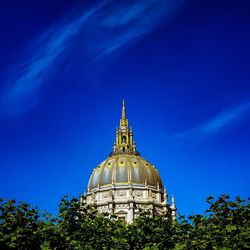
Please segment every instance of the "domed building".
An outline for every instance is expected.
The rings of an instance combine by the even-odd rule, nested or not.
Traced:
[[[138,216],[141,210],[148,210],[160,214],[170,212],[174,218],[176,214],[176,210],[173,196],[172,199],[172,206],[168,205],[168,196],[158,171],[152,164],[140,156],[140,154],[136,149],[136,145],[133,139],[133,134],[132,129],[129,125],[126,116],[126,111],[124,102],[123,100],[122,109],[122,116],[120,120],[120,126],[116,130],[116,139],[113,148],[113,152],[93,170],[88,183],[88,190],[84,197],[86,204],[95,205],[99,211],[107,212],[116,214],[119,218],[124,219],[129,223],[132,223],[134,219]]]

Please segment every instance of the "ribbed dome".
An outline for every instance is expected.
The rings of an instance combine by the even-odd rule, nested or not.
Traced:
[[[100,186],[100,187],[112,185],[112,184],[117,185],[144,185],[152,186],[156,188],[158,187],[163,190],[162,182],[159,174],[157,170],[154,166],[144,159],[138,155],[126,154],[119,154],[117,155],[113,155],[101,163],[98,167],[94,169],[89,181],[88,188],[89,191]]]
[[[122,106],[122,114],[119,127],[116,128],[115,139],[112,152],[109,155],[107,159],[102,162],[95,168],[94,168],[89,180],[88,189],[82,199],[83,202],[88,205],[94,206],[101,212],[116,214],[118,218],[125,219],[128,223],[132,223],[140,214],[142,210],[150,211],[155,214],[162,214],[171,213],[174,219],[176,215],[176,210],[173,196],[171,206],[168,205],[168,195],[164,187],[157,169],[150,163],[146,160],[142,158],[137,150],[133,135],[132,129],[129,125],[128,120],[126,117],[126,110],[124,100]]]

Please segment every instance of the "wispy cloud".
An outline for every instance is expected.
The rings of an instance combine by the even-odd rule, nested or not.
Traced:
[[[9,74],[7,80],[7,89],[2,99],[4,109],[11,115],[17,115],[31,108],[37,101],[36,92],[46,80],[50,76],[51,72],[56,66],[55,64],[59,61],[64,54],[73,38],[78,33],[84,22],[100,8],[100,6],[98,6],[90,10],[68,24],[63,20],[61,23],[56,25],[44,33],[30,44],[30,48],[27,48],[26,57],[23,62],[17,64],[9,70]]]
[[[201,126],[200,130],[206,133],[212,133],[231,125],[235,124],[240,121],[242,117],[246,115],[250,110],[250,102],[246,102],[248,103],[242,104],[240,105],[224,111],[220,113],[207,122]]]
[[[75,13],[68,15],[68,20],[64,19],[59,22],[30,43],[27,47],[27,52],[23,61],[18,63],[11,68],[7,77],[7,89],[2,98],[2,106],[5,112],[17,115],[30,109],[38,100],[37,94],[41,87],[47,82],[49,83],[50,75],[56,73],[62,61],[75,56],[72,51],[72,47],[84,57],[88,58],[92,62],[96,62],[106,56],[117,51],[123,47],[133,43],[150,32],[159,25],[160,21],[170,18],[174,12],[186,0],[167,0],[154,0],[118,1],[106,0],[88,10],[84,9],[80,15]],[[78,41],[82,41],[80,45]]]
[[[237,105],[226,109],[221,112],[218,113],[214,116],[200,125],[194,128],[175,135],[175,138],[192,137],[197,136],[195,137],[209,135],[213,133],[215,133],[223,129],[229,128],[235,125],[241,121],[244,117],[250,114],[250,101],[249,101],[242,104]]]

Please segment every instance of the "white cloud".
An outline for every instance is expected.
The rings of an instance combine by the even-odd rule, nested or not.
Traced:
[[[247,102],[247,103],[228,109],[220,113],[204,124],[199,129],[205,133],[210,133],[215,132],[228,126],[236,123],[245,115],[250,111],[250,102]]]
[[[179,133],[174,136],[175,138],[192,137],[197,137],[209,135],[217,132],[223,129],[229,128],[235,125],[241,121],[241,119],[248,115],[250,112],[250,102],[248,101],[249,102],[242,103],[226,109],[221,112],[218,113],[214,116],[208,120],[192,129]]]
[[[179,7],[185,0],[167,0],[160,0],[114,1],[102,1],[99,5],[92,7],[89,11],[84,10],[81,14],[69,20],[62,20],[32,42],[27,48],[28,51],[25,56],[24,61],[18,63],[10,68],[7,78],[7,89],[2,98],[2,102],[1,106],[4,107],[4,112],[15,116],[20,114],[28,110],[38,102],[38,92],[43,84],[48,82],[52,73],[55,73],[60,62],[74,56],[74,54],[69,53],[72,44],[75,45],[79,53],[86,54],[91,61],[95,62],[131,43],[136,41],[150,32],[159,25],[159,21],[165,19]],[[82,39],[82,44],[75,43],[77,37]],[[73,17],[75,13],[68,16]]]

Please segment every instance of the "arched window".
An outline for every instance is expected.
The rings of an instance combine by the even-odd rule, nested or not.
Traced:
[[[116,213],[116,214],[119,220],[121,220],[126,221],[127,213],[125,211],[121,210]]]

